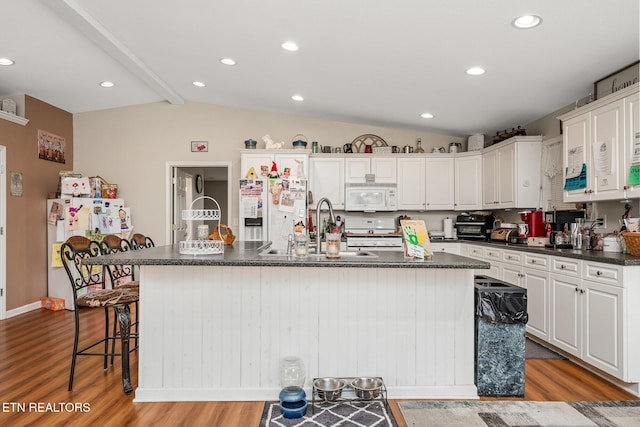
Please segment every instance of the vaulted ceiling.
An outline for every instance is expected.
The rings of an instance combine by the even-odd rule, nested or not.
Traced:
[[[533,121],[590,94],[596,80],[639,60],[639,2],[635,0],[535,0],[449,0],[183,0],[0,0],[0,56],[15,60],[14,66],[0,66],[0,95],[28,94],[72,113],[161,101],[177,104],[193,101],[287,113],[351,122],[463,136],[475,133],[491,134]],[[526,30],[514,28],[512,21],[523,13],[541,16],[542,25]],[[486,74],[470,77],[464,71],[473,66],[484,67]],[[281,48],[284,41],[294,41],[300,48],[294,52]],[[222,65],[221,58],[234,58],[236,65]],[[98,84],[105,80],[116,84],[107,90]],[[419,116],[425,111],[435,115],[429,120]],[[291,100],[293,94],[304,96],[304,101]],[[194,81],[203,82],[205,87],[193,86]]]

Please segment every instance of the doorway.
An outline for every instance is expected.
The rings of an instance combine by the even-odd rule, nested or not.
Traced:
[[[191,162],[167,162],[167,183],[169,191],[167,193],[167,218],[169,218],[166,241],[170,244],[174,244],[186,239],[191,225],[182,219],[181,214],[184,209],[215,209],[219,208],[209,198],[215,199],[221,211],[220,223],[228,224],[232,216],[232,161],[209,161]],[[208,225],[211,231],[217,225],[217,221]]]

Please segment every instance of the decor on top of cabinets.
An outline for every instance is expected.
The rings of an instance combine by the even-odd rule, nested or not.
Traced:
[[[300,134],[296,134],[292,139],[292,145],[294,149],[305,149],[307,145],[307,139],[304,135]]]
[[[273,141],[273,139],[267,134],[262,137],[262,139],[265,143],[265,149],[282,149],[284,146],[284,141],[278,142]]]
[[[639,83],[640,67],[640,61],[635,62],[599,80],[594,83],[594,99],[600,99],[615,92],[633,85]]]
[[[353,150],[353,152],[358,153],[373,152],[372,147],[385,147],[388,145],[385,140],[384,140],[378,136],[370,134],[365,134],[356,138],[351,142],[351,146]]]

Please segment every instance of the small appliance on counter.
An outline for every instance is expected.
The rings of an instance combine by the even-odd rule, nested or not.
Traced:
[[[525,229],[527,234],[523,235],[521,233],[520,237],[545,237],[546,233],[545,225],[543,221],[543,212],[540,210],[535,210],[531,211],[526,211],[520,212],[521,219],[526,225]]]
[[[517,224],[503,223],[499,227],[494,229],[491,233],[491,240],[496,242],[513,243],[522,243],[518,237],[518,233]]]
[[[456,221],[455,228],[457,232],[457,238],[465,240],[489,240],[494,227],[495,217],[489,213],[464,213],[456,217]]]

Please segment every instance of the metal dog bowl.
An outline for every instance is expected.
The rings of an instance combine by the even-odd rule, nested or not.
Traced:
[[[319,398],[326,401],[333,401],[342,396],[342,391],[345,386],[346,385],[344,381],[336,378],[319,378],[313,381],[313,386],[316,390]]]
[[[377,378],[367,377],[362,377],[360,378],[355,378],[351,383],[351,385],[354,389],[357,397],[362,399],[369,400],[376,398],[380,395],[380,390],[383,384],[381,379]]]

